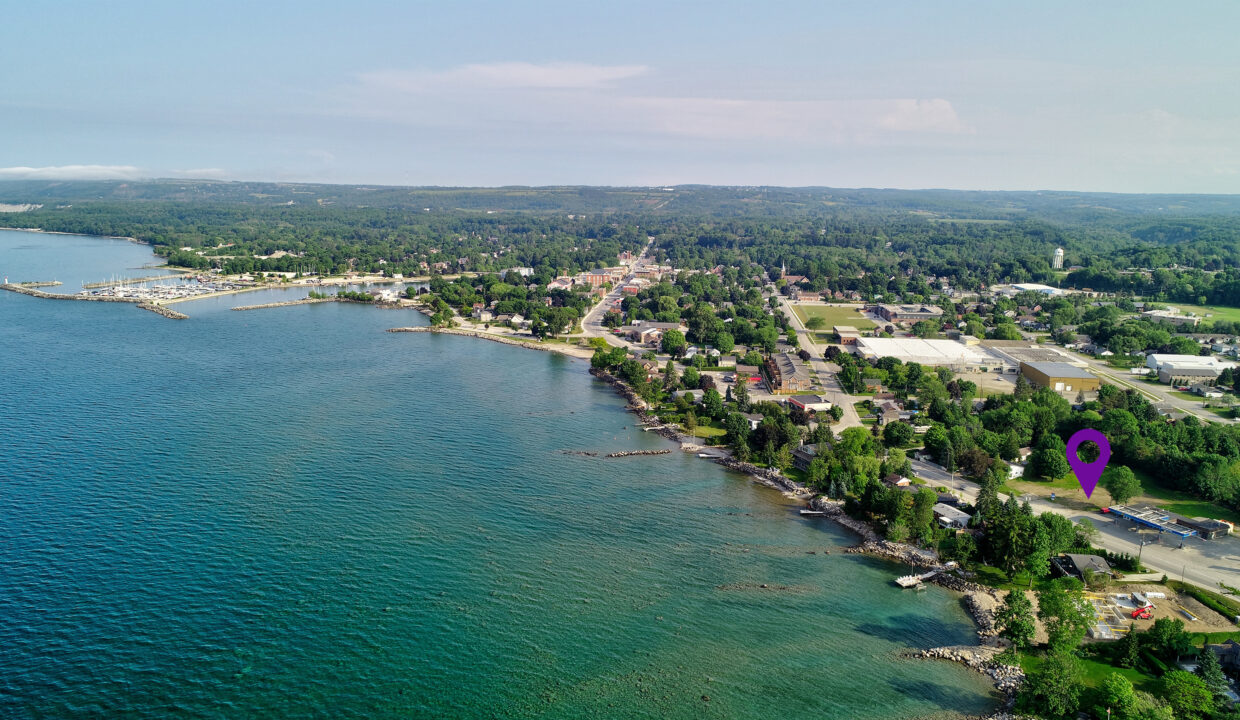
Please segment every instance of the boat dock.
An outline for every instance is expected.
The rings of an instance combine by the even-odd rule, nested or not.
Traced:
[[[949,561],[948,563],[936,567],[925,573],[918,575],[911,574],[899,577],[895,580],[896,584],[904,588],[909,588],[918,586],[924,581],[928,580],[943,572],[945,572],[955,569],[959,564],[955,561]]]

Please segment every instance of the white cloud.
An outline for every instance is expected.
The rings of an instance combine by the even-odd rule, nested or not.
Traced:
[[[610,87],[618,81],[646,74],[649,69],[641,65],[606,66],[581,63],[552,63],[504,62],[500,63],[466,65],[443,71],[414,70],[410,71],[388,70],[361,74],[360,79],[363,87],[402,92],[421,92],[460,89],[595,89]]]
[[[969,134],[973,130],[961,122],[950,102],[945,100],[891,99],[852,101],[819,100],[799,101],[643,97],[624,99],[620,104],[635,116],[628,120],[636,126],[667,134],[724,140],[764,139],[829,144],[875,142],[882,135],[908,133]]]
[[[227,170],[220,168],[196,168],[198,169],[176,170],[172,171],[172,176],[180,178],[217,180],[226,179],[228,176]]]
[[[137,179],[145,177],[138,167],[131,166],[109,165],[67,165],[62,166],[28,167],[14,167],[0,168],[0,179],[70,180]]]

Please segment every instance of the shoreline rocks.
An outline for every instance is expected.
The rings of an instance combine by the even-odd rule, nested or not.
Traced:
[[[665,450],[647,450],[621,451],[607,454],[603,457],[610,458],[618,458],[634,456],[643,456],[664,455],[669,454],[673,451],[664,449]]]

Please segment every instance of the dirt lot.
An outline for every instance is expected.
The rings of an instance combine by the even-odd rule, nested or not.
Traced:
[[[1227,619],[1188,596],[1176,593],[1161,585],[1151,584],[1126,584],[1114,586],[1104,592],[1087,592],[1086,596],[1094,603],[1098,621],[1091,636],[1101,639],[1114,639],[1126,632],[1130,624],[1134,624],[1138,631],[1148,630],[1158,618],[1173,618],[1181,620],[1188,632],[1213,632],[1233,630],[1237,627]],[[1166,598],[1149,597],[1155,607],[1149,620],[1133,619],[1131,613],[1135,605],[1131,597],[1133,591],[1144,593],[1164,593]],[[1035,642],[1044,643],[1048,640],[1042,621],[1036,621]],[[1026,591],[1037,613],[1037,598],[1033,591]],[[1181,607],[1197,618],[1192,621],[1181,612]]]
[[[958,379],[971,381],[979,387],[979,397],[984,397],[988,394],[1010,394],[1014,391],[1016,374],[1002,374],[991,372],[987,373],[977,372],[964,372],[957,375]]]

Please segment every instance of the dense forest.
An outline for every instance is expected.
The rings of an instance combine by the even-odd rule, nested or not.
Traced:
[[[1028,282],[1138,294],[1164,300],[1240,305],[1240,198],[1228,196],[1123,195],[1055,192],[988,192],[685,186],[670,188],[407,188],[268,183],[157,180],[138,182],[0,182],[0,203],[40,205],[32,211],[0,214],[0,226],[137,237],[154,245],[172,264],[237,271],[341,272],[345,270],[416,274],[534,268],[541,279],[612,263],[618,251],[639,249],[648,236],[657,238],[656,258],[688,268],[758,264],[767,270],[805,276],[809,288],[902,296],[932,291],[926,284],[910,286],[910,278],[940,278],[963,290],[1004,282]],[[1050,261],[1055,247],[1064,247],[1070,273],[1052,271]]]

